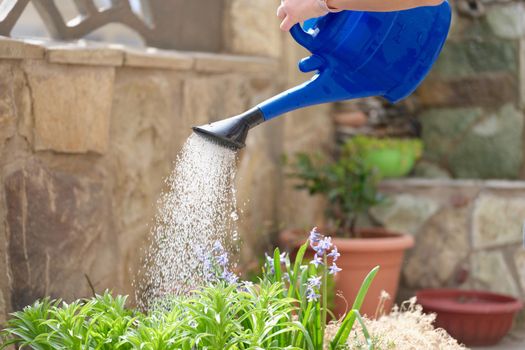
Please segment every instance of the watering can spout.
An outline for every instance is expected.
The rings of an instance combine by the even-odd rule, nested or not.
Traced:
[[[193,127],[193,131],[222,145],[236,149],[244,148],[248,132],[252,128],[260,124],[273,118],[291,111],[310,106],[329,102],[341,99],[349,99],[377,95],[375,91],[366,93],[359,89],[352,91],[334,84],[330,84],[331,88],[322,88],[328,80],[333,80],[330,76],[330,72],[327,70],[314,76],[310,81],[286,91],[265,101],[248,111],[242,114],[222,120],[201,126]]]
[[[224,146],[234,149],[244,148],[245,142],[249,130],[254,127],[265,121],[262,111],[257,107],[242,114],[229,118],[205,125],[193,127],[193,131],[203,136]]]

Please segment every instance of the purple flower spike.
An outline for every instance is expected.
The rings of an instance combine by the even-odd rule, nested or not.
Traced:
[[[332,250],[331,251],[327,256],[330,257],[332,257],[334,262],[337,261],[337,260],[341,255],[338,251],[337,247],[334,245]]]
[[[320,257],[316,254],[315,253],[314,258],[311,262],[311,264],[315,265],[316,268],[318,268],[320,264],[321,266],[323,263],[323,262]]]
[[[329,274],[335,275],[336,274],[341,271],[342,271],[342,269],[338,267],[335,263],[332,263],[332,266],[329,267]]]
[[[324,239],[320,240],[317,246],[313,247],[313,248],[316,252],[317,255],[324,256],[325,253],[332,247],[331,238],[332,237],[325,237]]]
[[[280,261],[283,262],[286,260],[287,256],[287,252],[284,252],[280,254]]]

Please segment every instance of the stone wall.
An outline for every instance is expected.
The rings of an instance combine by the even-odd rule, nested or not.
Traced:
[[[249,1],[231,0],[226,5],[238,13],[230,18],[229,54],[186,53],[151,49],[137,50],[109,45],[23,41],[0,38],[0,221],[0,324],[7,313],[46,295],[68,299],[91,295],[89,279],[98,293],[108,288],[118,293],[132,294],[131,282],[137,269],[144,241],[149,232],[164,178],[169,174],[178,151],[191,132],[190,127],[236,114],[277,93],[308,78],[297,73],[296,63],[305,53],[279,30],[274,14],[277,1],[267,1],[264,6],[246,6]],[[329,146],[332,142],[331,125],[326,107],[313,107],[270,122],[253,130],[240,157],[237,186],[241,214],[242,258],[244,262],[256,259],[271,242],[271,235],[280,224],[297,223],[312,225],[319,210],[320,202],[291,190],[284,179],[280,159],[283,153]],[[295,204],[299,197],[304,205],[296,212]]]
[[[521,179],[525,177],[523,159],[524,144],[523,140],[525,97],[524,93],[525,79],[525,4],[521,1],[474,0],[470,1],[456,0],[452,30],[442,53],[429,77],[418,91],[419,119],[422,125],[422,136],[425,146],[424,162],[419,165],[418,174],[442,177],[485,179]]]
[[[389,228],[409,233],[416,237],[416,245],[408,254],[403,272],[403,288],[400,298],[411,296],[416,289],[431,287],[453,287],[482,289],[512,295],[525,300],[525,251],[522,230],[525,218],[525,183],[504,181],[440,180],[407,179],[383,182],[383,191],[388,194],[388,198],[382,206],[373,209],[373,215]]]

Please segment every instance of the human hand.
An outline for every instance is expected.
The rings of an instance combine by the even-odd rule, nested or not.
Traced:
[[[277,16],[282,20],[280,27],[282,31],[289,31],[293,25],[297,24],[309,19],[319,17],[325,15],[329,12],[327,8],[322,6],[324,5],[318,0],[282,0],[277,12]]]

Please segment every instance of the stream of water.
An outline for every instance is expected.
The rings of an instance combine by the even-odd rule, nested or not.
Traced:
[[[178,156],[173,172],[166,180],[167,189],[160,197],[154,226],[151,233],[149,245],[140,275],[135,283],[136,298],[140,308],[147,309],[171,295],[186,295],[196,288],[209,282],[209,260],[205,257],[217,253],[231,252],[238,248],[237,218],[234,181],[237,156],[234,150],[223,147],[196,134],[189,137]],[[235,267],[228,263],[230,269]]]

